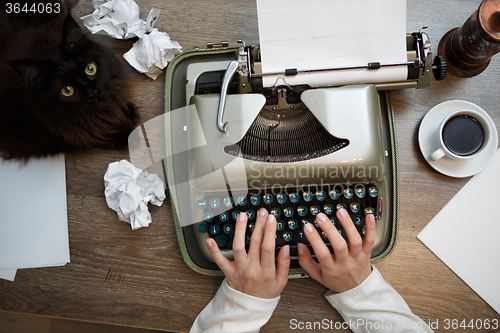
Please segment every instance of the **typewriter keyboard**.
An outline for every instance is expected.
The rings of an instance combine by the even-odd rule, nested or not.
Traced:
[[[215,239],[220,249],[231,249],[233,239],[235,223],[240,212],[245,212],[248,217],[246,236],[247,249],[254,228],[258,210],[263,207],[276,217],[277,222],[276,243],[276,251],[286,244],[290,245],[291,255],[297,255],[297,243],[309,244],[303,231],[303,226],[307,223],[314,224],[326,244],[330,245],[326,235],[319,227],[316,221],[316,216],[321,212],[326,214],[342,235],[346,238],[344,230],[336,217],[336,211],[342,207],[348,211],[359,233],[364,236],[364,218],[366,214],[375,214],[380,220],[382,212],[382,198],[378,199],[378,188],[373,184],[341,185],[330,188],[326,186],[312,190],[305,188],[287,188],[281,193],[249,193],[235,198],[229,197],[219,197],[215,194],[209,197],[197,201],[197,208],[203,211],[204,221],[198,224],[197,231],[200,235],[205,234]],[[214,213],[224,210],[224,206],[228,209],[220,213]],[[308,246],[312,253],[312,248]]]

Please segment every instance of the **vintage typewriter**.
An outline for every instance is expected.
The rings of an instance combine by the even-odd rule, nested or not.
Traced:
[[[286,76],[307,75],[291,68],[283,73],[284,83],[265,88],[262,83],[259,46],[219,44],[184,52],[176,57],[168,67],[166,77],[166,132],[167,152],[166,169],[178,239],[186,263],[199,273],[221,275],[204,242],[209,237],[214,238],[225,256],[231,259],[235,220],[240,212],[246,212],[249,221],[246,234],[248,244],[259,208],[264,207],[277,218],[276,251],[286,244],[290,245],[292,260],[290,275],[304,275],[297,261],[297,242],[309,245],[302,230],[304,223],[316,224],[315,218],[319,212],[325,213],[345,237],[344,233],[334,214],[341,206],[348,210],[360,234],[364,235],[365,214],[374,214],[376,218],[376,242],[372,254],[372,262],[380,261],[391,253],[396,243],[398,226],[398,186],[397,157],[392,108],[388,91],[392,89],[430,87],[433,75],[438,80],[445,77],[445,62],[440,56],[433,60],[428,35],[421,31],[407,35],[407,62],[399,64],[370,63],[359,67],[374,71],[384,66],[407,66],[407,79],[402,81],[330,87],[293,86],[286,84]],[[331,68],[323,70],[333,71],[346,68]],[[325,243],[329,245],[327,237],[322,233]]]

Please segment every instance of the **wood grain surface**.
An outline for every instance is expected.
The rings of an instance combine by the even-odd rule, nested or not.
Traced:
[[[204,276],[194,272],[183,262],[175,234],[169,198],[161,207],[149,206],[153,221],[149,228],[132,231],[129,224],[118,220],[115,212],[108,208],[105,201],[103,177],[109,163],[128,158],[128,151],[93,150],[66,156],[68,217],[71,263],[63,267],[19,270],[14,283],[0,280],[0,310],[186,332],[196,316],[212,298],[223,279]],[[396,119],[400,177],[400,227],[398,243],[393,254],[384,261],[376,265],[384,277],[405,299],[415,314],[426,321],[439,322],[438,332],[489,332],[470,329],[444,330],[444,320],[500,319],[499,315],[420,242],[415,237],[468,180],[446,177],[434,171],[421,156],[417,140],[418,127],[425,114],[434,106],[446,100],[461,99],[476,103],[489,113],[498,128],[500,124],[500,96],[498,92],[500,55],[493,59],[487,70],[477,77],[462,79],[449,75],[444,81],[434,82],[432,88],[399,90],[392,93]],[[162,12],[155,26],[161,31],[165,31],[186,50],[213,42],[245,40],[247,44],[258,43],[258,30],[255,0],[168,0],[137,0],[144,20],[152,7],[161,8]],[[292,332],[289,321],[319,322],[325,319],[334,323],[343,320],[322,296],[327,289],[310,279],[289,280],[274,315],[261,332]],[[435,51],[442,36],[450,29],[461,25],[479,7],[480,1],[438,0],[407,1],[407,32],[413,32],[425,25]],[[146,121],[163,113],[164,73],[155,81],[127,66],[134,101],[140,110],[142,120]],[[135,40],[117,40],[104,36],[94,36],[120,57],[130,48]],[[91,2],[81,0],[72,11],[76,19],[93,11]],[[498,265],[495,253],[485,253],[494,265]],[[286,36],[286,27],[280,26],[278,16],[276,27]],[[475,229],[471,220],[471,232],[489,232]],[[481,207],[464,207],[464,209],[481,209]],[[385,43],[381,36],[380,47]],[[312,332],[326,330],[306,330]]]

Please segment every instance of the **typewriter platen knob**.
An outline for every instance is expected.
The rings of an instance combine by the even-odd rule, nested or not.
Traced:
[[[441,55],[437,55],[434,59],[432,69],[433,67],[433,72],[434,76],[437,81],[440,81],[444,79],[446,75],[446,67],[447,69],[445,57]]]

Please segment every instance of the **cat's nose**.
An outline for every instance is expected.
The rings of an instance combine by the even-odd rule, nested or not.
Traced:
[[[94,87],[88,87],[87,89],[87,93],[89,100],[93,101],[94,100],[98,100],[99,98],[100,93],[98,89]]]

